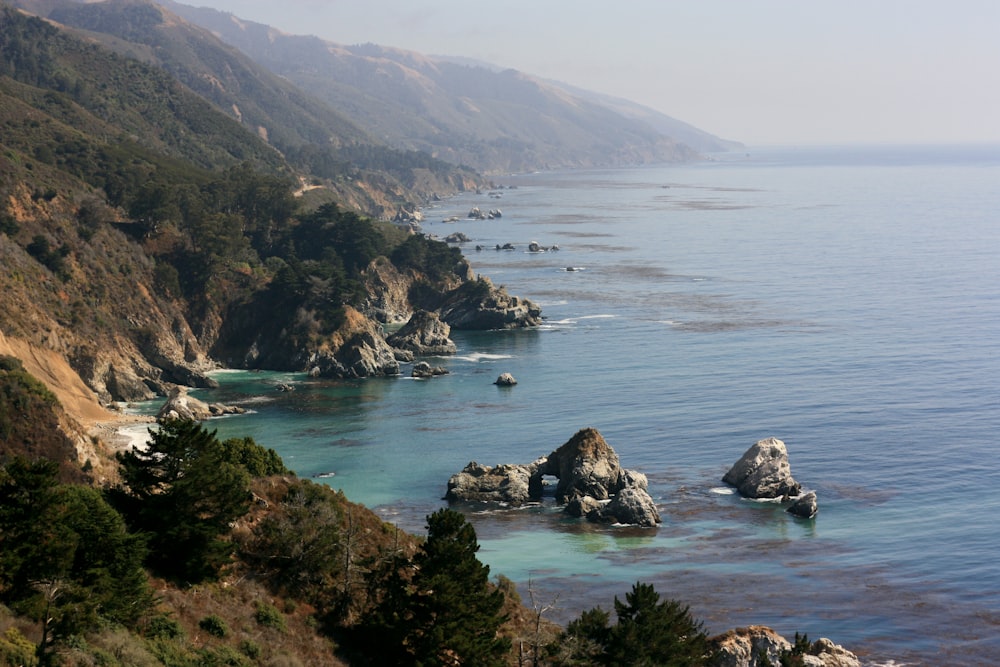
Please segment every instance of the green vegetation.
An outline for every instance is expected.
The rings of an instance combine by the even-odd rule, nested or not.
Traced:
[[[59,481],[56,463],[11,456],[0,470],[0,601],[20,625],[0,624],[0,664],[219,665],[276,664],[279,654],[272,647],[287,641],[302,645],[304,632],[334,642],[349,664],[448,665],[508,665],[513,659],[511,637],[528,638],[535,665],[702,665],[710,658],[706,636],[685,605],[661,600],[651,586],[638,583],[622,602],[615,598],[616,624],[599,607],[585,612],[541,652],[552,632],[542,626],[541,609],[526,613],[510,580],[489,581],[490,570],[476,558],[479,547],[474,529],[462,514],[445,508],[427,517],[427,538],[419,543],[328,487],[295,478],[275,453],[244,437],[220,441],[200,424],[175,419],[161,426],[146,449],[119,455],[122,485],[105,491]],[[175,583],[159,583],[154,598],[147,569]],[[23,373],[13,361],[0,359],[0,367]],[[322,655],[334,644],[317,644],[311,655]],[[793,651],[781,663],[795,664]]]
[[[479,562],[475,555],[479,548],[474,530],[461,513],[444,508],[429,516],[427,540],[412,561],[395,556],[386,560],[382,567],[373,571],[369,581],[382,591],[381,599],[369,612],[362,623],[366,654],[381,664],[412,665],[448,665],[452,664],[503,665],[511,640],[498,636],[497,632],[506,619],[501,613],[504,601],[504,593],[488,584],[489,567]]]
[[[710,650],[707,636],[702,627],[690,614],[688,607],[673,600],[659,601],[660,596],[650,584],[636,583],[624,603],[615,598],[614,605],[617,621],[614,625],[609,625],[610,614],[598,607],[582,613],[549,648],[553,666],[585,665],[622,665],[678,667],[690,667],[709,664]]]
[[[25,371],[21,362],[13,357],[0,355],[0,465],[17,456],[23,456],[31,460],[42,458],[58,462],[58,475],[62,481],[81,481],[83,476],[80,466],[76,462],[76,451],[72,444],[59,428],[58,412],[60,407],[56,398],[42,383]]]
[[[171,420],[152,433],[148,447],[142,450],[132,449],[119,455],[122,478],[127,488],[118,490],[111,496],[132,530],[148,535],[150,550],[148,563],[156,572],[180,582],[195,583],[218,577],[221,568],[228,563],[233,547],[227,538],[232,522],[246,513],[250,503],[250,476],[242,466],[226,458],[226,450],[214,436],[195,421]]]
[[[0,594],[4,603],[17,613],[39,624],[42,629],[37,653],[43,658],[54,644],[94,627],[101,621],[132,627],[152,608],[153,600],[142,564],[146,551],[145,540],[128,532],[120,515],[106,503],[97,490],[83,486],[58,484],[56,464],[44,459],[31,463],[15,457],[0,472]]]

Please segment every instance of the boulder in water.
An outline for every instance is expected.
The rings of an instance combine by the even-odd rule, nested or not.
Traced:
[[[778,499],[790,496],[797,496],[801,490],[801,485],[792,478],[785,444],[776,438],[771,437],[759,441],[749,448],[725,475],[722,481],[733,486],[745,497],[756,499]]]
[[[497,379],[494,384],[498,386],[509,387],[513,386],[517,384],[517,380],[508,372],[503,372]]]
[[[809,519],[815,517],[818,512],[818,506],[816,493],[811,491],[800,496],[786,511],[798,517]]]

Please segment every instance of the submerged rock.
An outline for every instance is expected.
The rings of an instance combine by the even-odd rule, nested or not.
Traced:
[[[786,511],[796,516],[807,519],[812,518],[818,513],[818,506],[816,492],[811,491],[800,496]]]
[[[792,478],[786,447],[782,441],[772,437],[758,441],[744,453],[723,478],[724,482],[733,486],[745,497],[757,499],[773,499],[799,495],[802,486]]]

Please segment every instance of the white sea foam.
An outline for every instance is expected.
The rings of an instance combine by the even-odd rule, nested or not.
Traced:
[[[727,487],[715,487],[710,490],[710,493],[721,495],[732,495],[736,492],[734,489]]]
[[[562,325],[564,326],[577,324],[583,321],[598,319],[613,319],[619,317],[612,314],[598,314],[596,315],[591,315],[568,318],[566,318],[559,320],[549,320],[546,324],[553,325]]]
[[[497,360],[513,358],[513,355],[507,355],[477,352],[473,352],[466,355],[457,355],[451,358],[455,359],[474,362]]]
[[[274,401],[277,399],[272,396],[259,395],[257,396],[252,396],[245,399],[241,399],[239,402],[240,405],[253,404],[269,403]]]
[[[151,428],[156,429],[155,423],[140,423],[123,426],[118,428],[117,434],[128,442],[126,449],[137,448],[144,448],[148,443],[150,438],[149,429]]]

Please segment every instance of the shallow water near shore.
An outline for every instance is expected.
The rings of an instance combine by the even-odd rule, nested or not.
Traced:
[[[997,445],[1000,420],[1000,151],[995,147],[918,149],[894,148],[754,151],[691,165],[527,175],[506,179],[501,198],[468,194],[426,211],[425,231],[442,237],[459,230],[474,240],[462,247],[476,271],[541,304],[547,321],[535,331],[453,333],[458,355],[430,360],[452,374],[427,380],[312,381],[299,374],[227,372],[218,375],[222,388],[197,395],[250,408],[253,413],[211,421],[222,437],[248,434],[278,451],[297,473],[336,487],[406,529],[423,534],[426,515],[443,506],[447,478],[473,460],[486,464],[531,461],[554,450],[585,425],[598,428],[626,466],[645,473],[664,520],[660,529],[594,526],[564,518],[551,501],[517,510],[463,506],[479,534],[482,560],[556,608],[551,617],[562,622],[597,604],[607,609],[639,579],[688,604],[713,634],[739,625],[766,624],[786,635],[828,636],[874,664],[992,664],[1000,650],[1000,536],[995,529],[1000,502]],[[726,491],[720,477],[754,441],[771,435],[786,442],[795,479],[818,494],[820,513],[813,521],[794,519],[778,505],[748,502]],[[501,220],[441,222],[474,207],[503,209]],[[511,372],[520,384],[506,389],[491,384],[501,372]],[[530,241],[560,250],[526,253]],[[277,383],[293,383],[296,392],[278,392]],[[492,249],[510,241],[515,251]]]

